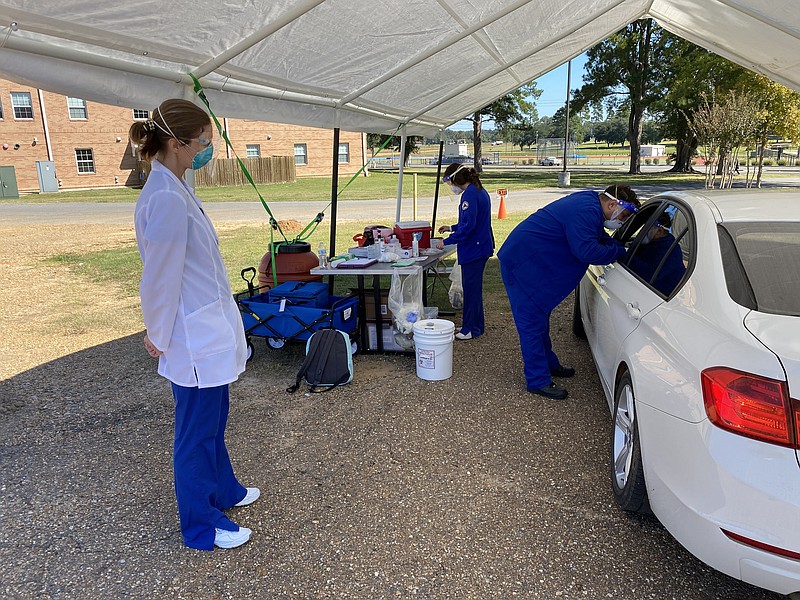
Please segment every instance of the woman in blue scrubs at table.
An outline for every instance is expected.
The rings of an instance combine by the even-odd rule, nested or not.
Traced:
[[[491,224],[491,202],[488,192],[483,188],[476,170],[463,164],[451,164],[446,169],[442,180],[444,184],[449,185],[452,194],[459,198],[458,223],[451,226],[446,225],[439,228],[439,233],[450,232],[450,236],[443,240],[444,245],[457,244],[457,260],[461,268],[463,295],[462,326],[455,336],[459,340],[473,339],[483,335],[485,326],[482,291],[485,265],[494,252],[494,240]]]
[[[186,169],[201,169],[213,155],[213,133],[208,113],[185,99],[164,100],[147,121],[133,123],[128,134],[144,160],[151,161],[151,170],[136,204],[134,218],[136,238],[143,266],[140,288],[141,307],[146,331],[144,346],[150,355],[159,359],[157,372],[171,382],[175,405],[175,424],[173,453],[174,481],[181,529],[185,545],[195,549],[232,548],[248,542],[252,531],[231,521],[222,511],[254,502],[260,495],[258,488],[244,488],[235,477],[224,439],[229,407],[228,387],[246,368],[246,344],[241,316],[232,296],[228,276],[218,246],[218,237],[199,200],[183,179]]]
[[[527,389],[531,393],[554,399],[567,398],[567,389],[554,383],[551,377],[572,377],[575,372],[574,368],[561,365],[557,356],[553,351],[549,333],[550,312],[575,289],[590,264],[604,265],[612,263],[625,255],[625,247],[609,236],[605,229],[617,229],[638,208],[639,202],[634,191],[630,187],[612,185],[603,192],[585,191],[576,192],[557,200],[533,213],[512,231],[498,253],[502,276],[519,336]]]

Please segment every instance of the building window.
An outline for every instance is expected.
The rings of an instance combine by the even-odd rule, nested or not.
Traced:
[[[12,105],[15,119],[22,119],[33,120],[33,115],[31,94],[27,92],[12,92],[11,95]]]
[[[2,106],[2,102],[0,100],[0,120],[3,120],[4,118],[3,110]]]
[[[307,144],[295,144],[294,147],[295,165],[307,165]]]
[[[349,143],[340,143],[338,153],[338,163],[350,163],[349,147]]]
[[[133,120],[147,120],[149,117],[149,111],[141,109],[133,109]]]
[[[95,173],[95,167],[92,149],[75,149],[75,153],[78,173]]]
[[[67,101],[69,116],[70,119],[86,120],[88,117],[85,99],[67,97]]]
[[[246,158],[256,158],[260,157],[260,144],[246,144]]]

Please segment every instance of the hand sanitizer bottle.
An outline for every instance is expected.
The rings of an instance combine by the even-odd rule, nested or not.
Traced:
[[[325,246],[323,242],[320,242],[317,255],[319,260],[319,267],[324,268],[328,268],[328,260],[327,251]]]
[[[416,232],[412,234],[412,257],[419,257],[419,237],[422,233]]]

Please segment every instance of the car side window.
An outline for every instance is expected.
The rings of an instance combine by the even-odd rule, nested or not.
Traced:
[[[632,272],[652,289],[666,298],[672,297],[684,280],[687,269],[693,262],[693,255],[695,247],[692,221],[686,209],[669,201],[645,205],[636,216],[625,233],[629,240],[628,254],[623,262]]]

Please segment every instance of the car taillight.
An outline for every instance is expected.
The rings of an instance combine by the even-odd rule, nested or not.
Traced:
[[[706,412],[712,423],[726,430],[748,437],[771,443],[798,448],[796,428],[800,423],[800,414],[793,410],[785,382],[766,378],[722,367],[705,369],[701,374],[702,388]]]

